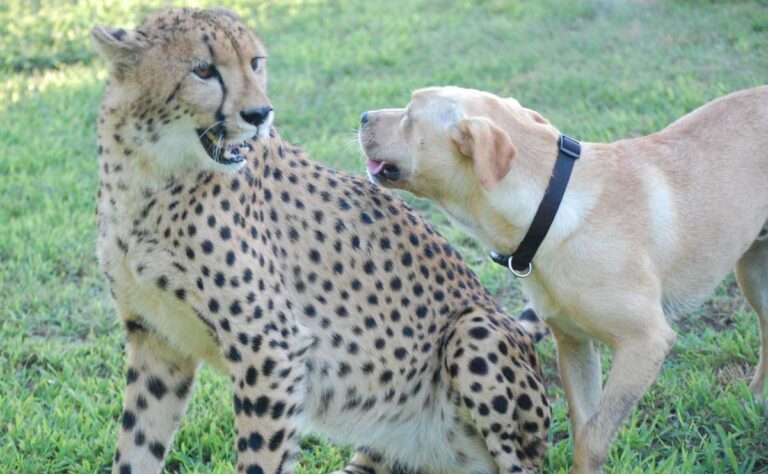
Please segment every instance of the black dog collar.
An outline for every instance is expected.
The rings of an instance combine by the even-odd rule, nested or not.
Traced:
[[[556,215],[568,184],[575,161],[580,158],[581,146],[579,142],[561,134],[559,138],[559,150],[557,159],[547,188],[529,229],[516,251],[510,255],[500,255],[493,252],[489,253],[490,258],[498,264],[506,267],[516,276],[522,278],[529,276],[533,269],[532,259],[546,236]]]

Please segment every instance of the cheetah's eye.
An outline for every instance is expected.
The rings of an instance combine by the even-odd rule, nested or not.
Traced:
[[[202,79],[206,80],[215,77],[218,73],[217,69],[213,65],[209,64],[202,64],[195,67],[192,71],[195,75]]]
[[[257,56],[258,57],[254,57],[251,61],[251,66],[253,71],[258,71],[260,68],[264,58],[265,57],[261,57]]]

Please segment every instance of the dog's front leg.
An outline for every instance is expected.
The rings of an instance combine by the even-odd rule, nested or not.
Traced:
[[[600,356],[592,341],[572,337],[557,328],[556,324],[552,324],[551,328],[556,344],[559,371],[562,382],[565,387],[573,433],[580,432],[586,422],[595,412],[601,396],[602,388],[602,380]]]
[[[613,343],[614,359],[607,382],[595,412],[581,429],[574,432],[574,461],[573,472],[578,473],[593,473],[602,471],[601,467],[608,455],[610,444],[619,429],[641,397],[654,381],[660,370],[662,363],[676,339],[676,334],[667,323],[662,310],[658,308],[649,316],[626,319],[633,324],[625,324],[621,336]]]

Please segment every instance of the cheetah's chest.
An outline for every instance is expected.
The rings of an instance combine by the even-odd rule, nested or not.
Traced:
[[[163,338],[183,354],[203,360],[216,367],[223,367],[219,347],[210,330],[195,313],[190,305],[175,298],[172,293],[161,291],[136,276],[135,267],[140,264],[135,255],[141,255],[140,249],[127,254],[118,245],[107,245],[111,241],[116,241],[116,233],[108,233],[106,238],[101,239],[98,251],[102,269],[109,277],[110,286],[121,318],[138,318],[143,325]]]

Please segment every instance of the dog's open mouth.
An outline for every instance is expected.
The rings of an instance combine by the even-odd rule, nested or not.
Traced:
[[[207,154],[216,162],[222,164],[227,165],[239,163],[245,160],[245,154],[250,150],[250,146],[244,142],[229,144],[224,142],[224,133],[221,128],[207,130],[201,129],[197,130],[200,141]]]
[[[396,181],[402,178],[402,171],[395,165],[386,161],[379,161],[368,159],[366,164],[369,175],[377,180]]]

